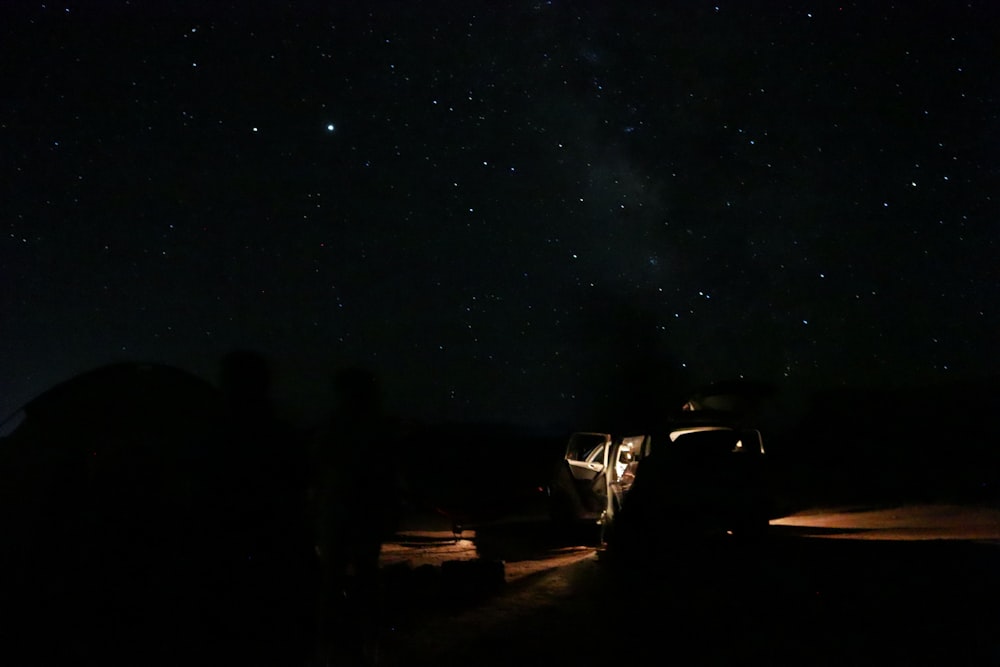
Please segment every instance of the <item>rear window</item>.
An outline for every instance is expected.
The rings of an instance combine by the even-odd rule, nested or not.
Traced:
[[[662,453],[687,460],[709,460],[728,457],[735,454],[760,452],[759,438],[754,437],[754,432],[744,432],[722,427],[700,427],[702,428],[681,429],[670,432],[668,436],[655,438],[652,444],[653,453]]]

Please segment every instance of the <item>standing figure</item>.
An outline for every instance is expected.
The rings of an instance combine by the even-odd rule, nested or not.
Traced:
[[[224,591],[233,612],[228,616],[228,640],[242,664],[304,665],[309,646],[311,609],[308,572],[315,561],[306,503],[306,453],[302,438],[277,416],[271,398],[271,372],[266,359],[256,351],[233,351],[222,360],[220,384],[225,402],[226,429],[224,433],[227,477],[220,485],[225,510],[219,528],[226,552],[233,555],[224,574]]]
[[[337,372],[334,377],[335,403],[333,413],[317,444],[316,539],[321,571],[319,610],[319,657],[322,664],[375,664],[377,660],[377,638],[380,620],[381,590],[379,559],[382,542],[395,532],[401,498],[396,453],[396,437],[383,412],[380,392],[375,375],[365,369],[347,368]]]

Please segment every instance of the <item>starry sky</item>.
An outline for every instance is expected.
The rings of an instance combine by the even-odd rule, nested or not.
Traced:
[[[0,193],[0,414],[8,414],[58,381],[114,360],[172,363],[213,380],[220,357],[230,348],[256,348],[273,362],[283,409],[305,421],[325,409],[328,373],[340,365],[362,365],[379,373],[391,409],[427,420],[492,420],[533,425],[576,424],[618,402],[658,402],[702,383],[737,378],[764,380],[798,392],[827,387],[931,385],[1000,374],[997,181],[1000,144],[999,6],[993,2],[573,2],[559,1],[173,3],[107,0],[99,2],[4,2],[0,10]]]

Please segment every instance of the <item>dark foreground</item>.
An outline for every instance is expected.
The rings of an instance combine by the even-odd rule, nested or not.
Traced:
[[[1000,552],[995,544],[950,540],[890,541],[808,538],[787,527],[773,526],[766,540],[743,544],[726,539],[706,542],[678,541],[676,549],[645,564],[615,562],[604,553],[509,584],[502,592],[460,605],[428,597],[408,615],[397,607],[384,641],[380,663],[388,665],[569,665],[648,664],[723,665],[756,663],[774,665],[873,665],[878,664],[977,665],[1000,664]]]

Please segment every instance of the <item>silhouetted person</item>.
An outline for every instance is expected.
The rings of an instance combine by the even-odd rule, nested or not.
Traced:
[[[232,554],[231,571],[225,574],[233,607],[229,629],[234,649],[243,664],[276,665],[303,665],[311,640],[310,569],[314,564],[313,542],[306,512],[306,453],[300,437],[276,416],[271,400],[271,373],[266,359],[254,351],[236,351],[225,356],[221,365],[220,383],[225,402],[226,427],[224,448],[229,460],[230,479],[222,484],[225,514],[220,534],[227,543],[220,546]]]
[[[379,556],[383,540],[394,532],[400,500],[400,486],[395,460],[395,436],[382,411],[380,392],[375,375],[363,369],[350,368],[338,371],[334,376],[335,406],[327,427],[320,435],[317,454],[316,523],[317,549],[322,569],[319,605],[319,660],[326,664],[374,664],[377,650],[378,613],[380,605]]]

